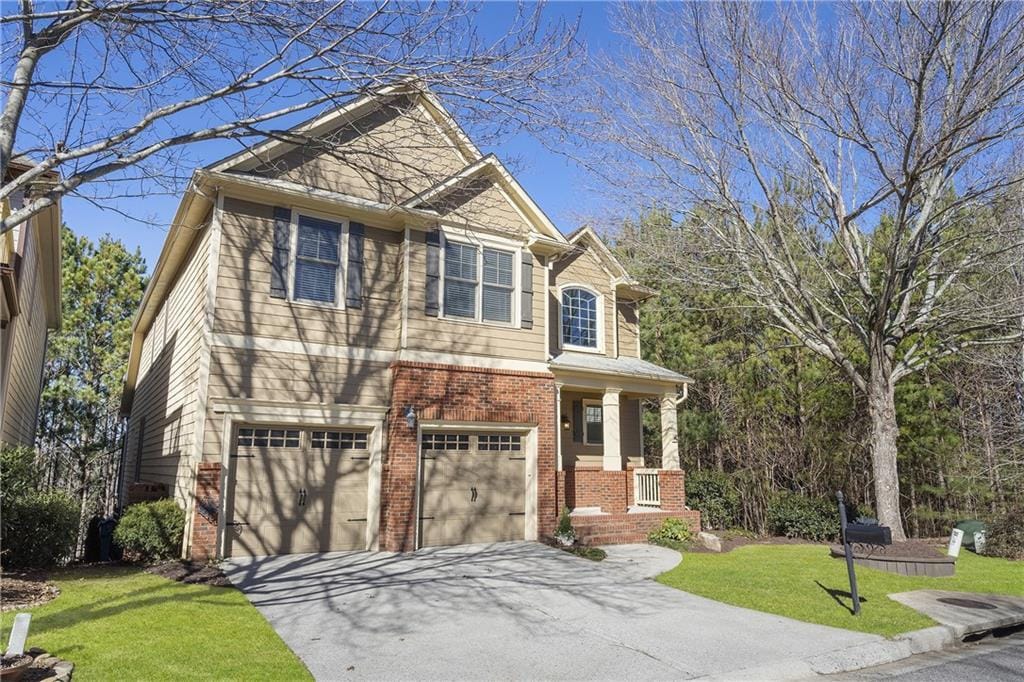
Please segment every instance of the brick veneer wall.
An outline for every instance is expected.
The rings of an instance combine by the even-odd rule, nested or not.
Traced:
[[[625,513],[634,503],[634,470],[614,471],[578,467],[557,472],[559,510],[563,504],[571,509],[583,507],[600,507],[603,512],[611,514]],[[659,485],[662,511],[686,511],[685,502],[684,475],[681,470],[659,470]]]
[[[220,499],[221,465],[219,462],[200,462],[198,466],[196,481],[196,502],[194,506],[191,543],[191,559],[198,561],[205,561],[215,558],[216,552],[217,526],[218,527],[216,512],[210,516],[206,510],[221,510]]]
[[[661,511],[584,516],[573,517],[573,525],[578,537],[583,544],[592,545],[635,543],[646,542],[648,534],[659,526],[668,518],[679,518],[685,521],[695,534],[700,531],[700,513],[695,510],[678,510],[676,511]]]
[[[382,475],[381,549],[392,551],[410,551],[415,550],[417,457],[416,430],[408,428],[405,417],[405,406],[413,406],[419,420],[534,424],[538,425],[537,462],[537,492],[538,534],[542,536],[552,533],[557,520],[555,460],[555,392],[553,376],[547,373],[510,371],[429,363],[399,362],[391,364],[392,389],[388,428],[388,448]]]

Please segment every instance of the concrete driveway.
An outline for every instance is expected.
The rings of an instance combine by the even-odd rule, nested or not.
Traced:
[[[225,570],[318,679],[674,679],[706,676],[776,678],[805,676],[813,669],[801,662],[841,652],[864,652],[885,644],[881,637],[808,624],[715,602],[661,585],[647,578],[676,564],[678,553],[644,546],[615,547],[608,560],[597,564],[536,543],[505,543],[422,550],[413,554],[354,552],[230,560]]]

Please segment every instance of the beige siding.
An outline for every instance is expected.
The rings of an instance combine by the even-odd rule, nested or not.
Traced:
[[[643,465],[642,448],[640,433],[640,407],[641,403],[639,399],[620,396],[620,439],[623,462],[639,467]],[[568,430],[560,429],[562,441],[562,459],[564,468],[583,467],[602,467],[602,445],[591,445],[573,441],[573,429]],[[563,390],[561,394],[561,404],[562,414],[572,422],[574,415],[573,402],[580,400],[594,400],[600,402],[602,398],[601,393],[585,393]]]
[[[447,194],[440,200],[429,206],[448,222],[461,223],[468,227],[475,225],[519,236],[527,235],[531,230],[530,226],[516,210],[504,193],[492,179],[485,178],[467,184]]]
[[[460,354],[468,354],[524,360],[545,361],[544,331],[541,322],[544,318],[543,287],[545,268],[535,260],[533,270],[533,288],[536,293],[532,297],[534,325],[532,329],[461,321],[429,316],[424,313],[425,303],[426,259],[425,232],[411,231],[411,238],[407,348],[415,350]]]
[[[408,98],[400,98],[387,106],[302,147],[295,148],[254,171],[260,174],[376,201],[400,203],[461,170],[469,163],[460,156],[450,140],[420,107],[409,104]]]
[[[0,385],[5,391],[0,442],[32,446],[34,442],[43,363],[45,359],[47,332],[46,316],[42,299],[44,285],[38,231],[33,223],[26,233],[18,278],[18,294],[21,313],[12,319],[5,330],[0,333],[0,369],[6,368],[6,376],[0,377]]]
[[[364,258],[363,305],[361,309],[349,309],[295,302],[269,296],[273,245],[273,207],[226,197],[224,204],[214,326],[214,332],[329,344],[392,350],[397,349],[400,324],[401,260],[401,233],[367,226],[364,241]]]
[[[164,483],[183,504],[191,486],[191,464],[189,456],[193,442],[203,318],[205,313],[210,230],[207,225],[194,242],[185,261],[185,266],[172,286],[144,339],[138,380],[136,384],[127,436],[127,481],[136,480],[136,462],[141,462],[140,480]]]
[[[633,301],[624,301],[620,300],[617,304],[617,312],[619,355],[625,357],[638,357],[639,332],[637,303]]]
[[[580,244],[584,250],[577,254],[558,260],[553,267],[552,304],[550,311],[553,337],[552,354],[558,354],[560,337],[559,324],[561,313],[561,300],[558,287],[568,284],[582,284],[597,292],[601,297],[603,317],[603,328],[601,332],[604,344],[603,352],[613,358],[615,352],[614,325],[616,318],[614,311],[614,295],[609,274],[602,268],[598,259],[585,244]]]
[[[219,398],[266,400],[305,403],[384,405],[388,404],[390,385],[390,371],[387,363],[289,353],[219,347],[213,349],[210,366],[209,401],[211,408],[207,416],[203,449],[204,459],[220,460],[223,417],[213,412],[212,407]]]

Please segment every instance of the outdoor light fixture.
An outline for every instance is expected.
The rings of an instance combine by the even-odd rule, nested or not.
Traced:
[[[567,416],[563,414],[562,417],[561,422],[562,430],[569,431],[571,427],[571,423]]]
[[[404,415],[409,429],[416,429],[416,414],[413,406],[409,405],[411,406],[406,406]]]

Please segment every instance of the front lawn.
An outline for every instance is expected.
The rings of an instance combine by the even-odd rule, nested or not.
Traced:
[[[889,636],[934,625],[930,619],[888,598],[888,594],[918,589],[932,589],[998,593],[1024,596],[1024,563],[980,556],[964,551],[956,563],[956,576],[943,578],[905,577],[857,566],[861,614],[853,616],[845,561],[829,557],[829,549],[822,545],[747,545],[723,554],[686,553],[681,564],[657,578],[663,584],[719,601],[810,622]]]
[[[309,673],[242,593],[233,588],[182,584],[129,567],[100,567],[57,571],[51,577],[62,593],[55,600],[33,609],[28,646],[40,647],[75,664],[75,681],[124,679],[169,680],[206,679],[310,679]],[[0,637],[5,643],[14,613],[3,613],[0,622]]]

